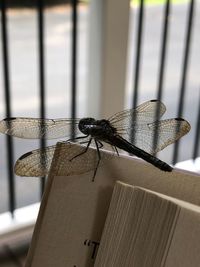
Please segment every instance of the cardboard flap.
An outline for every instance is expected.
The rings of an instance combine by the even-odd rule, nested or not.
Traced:
[[[198,205],[200,202],[200,177],[196,174],[174,170],[170,173],[164,172],[141,160],[126,156],[115,157],[111,161],[110,154],[105,153],[106,163],[98,169],[94,183],[92,180],[94,170],[78,175],[65,175],[64,170],[69,170],[69,157],[66,156],[68,149],[79,149],[77,145],[70,145],[66,143],[58,143],[55,153],[50,174],[48,179],[44,196],[42,202],[33,237],[25,267],[86,267],[94,266],[95,259],[108,210],[114,184],[116,180],[142,187],[164,194]],[[78,161],[82,164],[91,164],[85,160],[85,155],[81,155]],[[94,153],[94,150],[90,149],[88,153]],[[76,169],[73,169],[73,173],[76,173]]]

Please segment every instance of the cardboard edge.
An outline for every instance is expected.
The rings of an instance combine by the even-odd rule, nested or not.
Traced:
[[[54,168],[56,160],[59,155],[59,143],[57,143],[53,158],[50,171],[48,177],[47,176],[47,181],[45,187],[44,193],[42,197],[38,215],[37,218],[34,229],[30,245],[26,260],[25,266],[23,267],[31,267],[33,260],[35,252],[37,241],[40,234],[41,226],[45,212],[48,200],[48,197],[52,187],[53,181],[53,177],[55,176],[54,172]]]

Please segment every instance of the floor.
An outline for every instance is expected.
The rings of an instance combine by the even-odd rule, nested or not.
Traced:
[[[8,246],[5,246],[0,248],[0,267],[23,267],[25,263],[26,256],[28,251],[28,247],[27,246],[23,248],[15,250]]]
[[[26,258],[30,244],[32,236],[33,229],[33,225],[13,230],[12,232],[6,233],[0,237],[0,267],[23,267],[25,263]]]

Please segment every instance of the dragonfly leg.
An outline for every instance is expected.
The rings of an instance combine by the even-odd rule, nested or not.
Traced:
[[[68,139],[67,142],[68,142],[80,139],[86,138],[90,135],[84,135],[86,136],[81,136],[73,138]]]
[[[101,147],[102,149],[103,145],[99,140],[97,141],[99,145],[98,146],[100,149]],[[80,144],[85,144],[89,142],[87,141],[83,141],[83,142],[78,143]]]
[[[91,143],[92,139],[93,138],[91,138],[88,143],[86,149],[82,152],[71,158],[70,161],[71,161],[79,156],[80,156],[85,153],[86,153]]]
[[[116,146],[113,146],[114,149],[117,154],[118,157],[119,155],[119,154],[118,150]]]
[[[85,144],[89,142],[87,141],[82,141],[84,142],[79,142],[79,144]]]
[[[100,141],[99,140],[96,140],[96,142],[95,142],[98,147],[98,148],[102,148],[103,147],[103,143]],[[97,142],[97,143],[96,142]],[[99,144],[99,145],[98,144]]]
[[[93,183],[94,181],[98,168],[101,158],[101,156],[99,148],[101,148],[103,145],[99,140],[98,142],[95,138],[94,141],[95,139],[96,149],[97,147],[98,160],[94,173],[92,181]],[[98,143],[99,145],[100,143],[101,147],[99,147]]]

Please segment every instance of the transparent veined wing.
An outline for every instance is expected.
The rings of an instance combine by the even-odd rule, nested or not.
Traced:
[[[173,143],[190,131],[190,126],[188,122],[180,118],[171,119],[163,120],[157,120],[162,117],[166,110],[165,105],[161,102],[157,100],[151,100],[144,103],[140,105],[135,109],[126,110],[118,113],[113,116],[109,119],[111,125],[117,129],[117,133],[130,142],[134,145],[151,154],[155,154],[167,146]],[[157,143],[154,142],[155,134],[157,137]]]
[[[95,169],[99,158],[96,149],[91,148],[87,150],[87,152],[79,156],[76,156],[85,151],[86,147],[78,145],[73,143],[67,142],[60,142],[57,147],[58,149],[58,154],[56,155],[57,163],[52,165],[56,168],[56,175],[76,175],[84,173]],[[15,173],[20,176],[33,177],[41,177],[47,175],[49,172],[54,153],[56,149],[56,146],[51,146],[44,149],[37,149],[27,153],[20,157],[17,161],[15,165]],[[104,164],[108,159],[112,159],[113,155],[105,153],[101,153],[101,158],[100,165]]]
[[[169,119],[163,120],[148,124],[149,131],[149,135],[151,135],[150,139],[154,138],[155,134],[157,135],[157,139],[155,148],[151,147],[150,154],[154,154],[160,151],[169,145],[172,144],[178,140],[189,132],[191,128],[190,124],[185,120],[181,118],[172,118],[174,119]]]
[[[54,146],[45,147],[44,149],[38,149],[28,152],[20,157],[16,162],[15,165],[14,170],[16,175],[28,177],[42,177],[48,174],[56,147],[56,145],[52,145]]]
[[[110,122],[118,131],[127,129],[127,131],[133,130],[136,131],[139,127],[155,121],[156,115],[156,114],[160,116],[158,117],[161,118],[165,112],[167,110],[166,109],[165,105],[161,102],[157,100],[152,100],[145,102],[140,105],[134,109],[130,109],[122,111],[118,113],[117,113],[108,119]]]
[[[172,118],[174,119],[169,119],[158,121],[144,125],[144,126],[139,128],[138,130],[134,132],[134,139],[129,141],[136,146],[153,155],[160,151],[169,145],[175,142],[190,131],[190,125],[186,120],[179,118]],[[121,131],[122,136],[126,136],[126,132]],[[155,144],[154,140],[156,134],[156,142]],[[127,138],[130,138],[130,135],[128,133]]]
[[[75,132],[76,136],[81,134],[78,128],[78,125],[79,119],[71,120],[73,119],[51,119],[29,118],[25,118],[19,117],[17,118],[7,118],[1,121],[0,122],[0,132],[9,135],[20,138],[29,139],[38,139],[42,138],[47,139],[56,139],[65,137],[70,136],[71,124],[74,123],[75,125]]]

